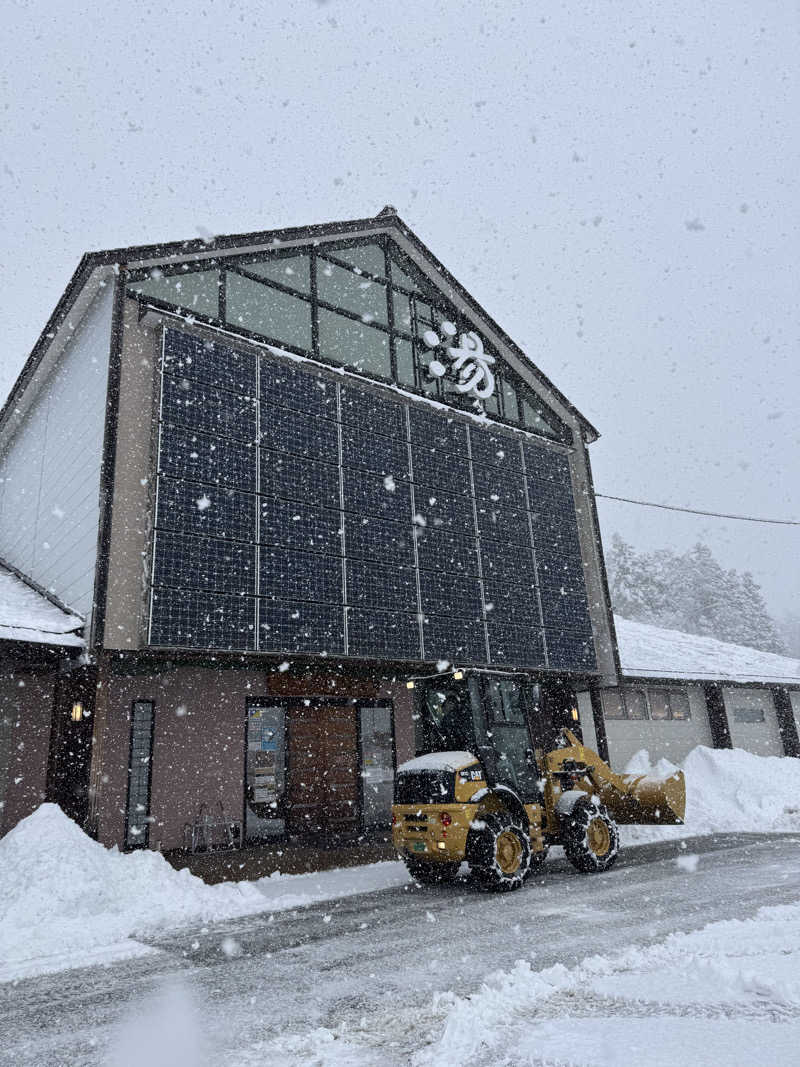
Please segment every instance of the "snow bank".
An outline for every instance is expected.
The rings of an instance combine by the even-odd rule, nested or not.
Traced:
[[[44,804],[0,841],[0,980],[140,954],[149,950],[131,939],[137,935],[190,923],[232,918],[263,911],[276,911],[405,883],[409,877],[401,863],[384,863],[307,875],[277,875],[254,882],[227,883],[209,886],[186,870],[176,871],[160,854],[147,850],[124,854],[93,841],[54,804]]]
[[[466,999],[447,992],[433,1006],[445,1015],[438,1040],[413,1058],[414,1067],[440,1067],[492,1063],[559,1063],[597,1067],[630,1067],[631,1062],[645,1062],[651,1067],[669,1067],[690,1061],[696,1067],[750,1067],[754,1063],[797,1063],[797,1044],[800,1039],[800,978],[796,963],[800,949],[800,903],[761,909],[754,919],[718,922],[690,934],[673,934],[663,942],[646,948],[632,947],[612,959],[591,957],[572,969],[559,965],[535,972],[527,961],[520,961],[512,971],[491,974],[477,994]]]
[[[687,795],[686,819],[684,827],[621,827],[623,841],[627,843],[662,840],[666,838],[731,831],[748,832],[800,831],[800,758],[758,756],[741,749],[719,750],[698,746],[690,752],[683,765]],[[663,778],[676,768],[664,758],[651,766],[647,750],[635,754],[625,769],[625,773],[652,774]]]

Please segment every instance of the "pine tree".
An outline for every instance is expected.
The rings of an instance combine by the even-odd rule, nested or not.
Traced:
[[[615,533],[607,560],[611,598],[615,611],[627,618],[777,653],[786,651],[780,634],[766,607],[761,590],[749,572],[740,575],[735,569],[723,570],[708,546],[700,541],[681,556],[669,549],[660,549],[649,554],[639,553]]]

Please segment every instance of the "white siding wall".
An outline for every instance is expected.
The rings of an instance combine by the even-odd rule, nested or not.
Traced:
[[[741,748],[759,755],[769,755],[782,756],[784,752],[772,694],[769,690],[753,689],[723,688],[723,694],[731,739],[734,747]],[[764,718],[764,722],[736,722],[736,707],[743,709],[745,713],[762,710]]]
[[[609,750],[610,764],[615,771],[621,772],[633,755],[641,749],[647,749],[652,763],[663,757],[680,766],[690,751],[698,745],[713,747],[712,739],[703,690],[698,686],[687,686],[686,690],[689,699],[691,719],[687,721],[665,721],[606,719],[606,728]]]
[[[113,286],[107,283],[95,299],[0,459],[0,555],[88,618],[92,607],[99,515],[99,493],[113,296]]]

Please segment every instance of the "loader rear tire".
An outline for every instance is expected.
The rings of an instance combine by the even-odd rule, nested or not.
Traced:
[[[424,885],[438,885],[452,882],[457,876],[460,866],[460,862],[436,862],[426,863],[404,858],[404,862],[411,877],[414,881]]]
[[[571,812],[562,822],[562,841],[566,856],[580,873],[596,873],[609,869],[617,859],[619,848],[619,833],[617,825],[604,805],[587,796],[576,803]]]
[[[530,870],[531,860],[530,838],[527,830],[512,814],[486,814],[481,828],[472,832],[468,848],[470,868],[478,884],[487,891],[511,891],[521,887]]]

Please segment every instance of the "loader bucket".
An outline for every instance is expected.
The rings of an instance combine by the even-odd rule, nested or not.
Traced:
[[[684,773],[679,770],[666,777],[657,777],[649,775],[623,774],[615,777],[622,787],[618,787],[614,781],[607,781],[599,792],[601,800],[611,812],[618,823],[647,824],[682,824],[684,820],[686,797]]]

